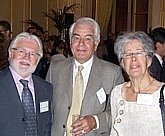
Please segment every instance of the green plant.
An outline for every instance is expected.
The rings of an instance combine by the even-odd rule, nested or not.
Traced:
[[[49,13],[43,12],[44,16],[45,16],[52,20],[54,24],[54,25],[58,30],[60,34],[66,27],[65,24],[65,13],[70,12],[70,11],[74,13],[77,13],[75,12],[77,7],[78,9],[80,5],[78,3],[74,3],[76,4],[73,4],[69,6],[66,5],[62,8],[64,9],[61,9],[57,11],[56,11],[53,9],[49,10],[52,12]]]

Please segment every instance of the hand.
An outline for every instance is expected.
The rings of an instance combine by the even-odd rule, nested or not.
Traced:
[[[88,116],[84,116],[82,117],[74,123],[73,122],[72,126],[73,130],[72,128],[71,132],[73,135],[74,136],[82,136],[91,131],[95,128],[96,128],[96,121],[94,117],[90,115]]]

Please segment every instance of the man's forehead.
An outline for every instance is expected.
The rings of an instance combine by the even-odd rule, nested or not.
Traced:
[[[74,31],[73,29],[73,34],[80,34],[85,33],[90,35],[91,33],[93,36],[94,32],[94,28],[92,26],[88,25],[83,26],[85,25],[84,24],[80,25],[82,24],[75,26]],[[80,26],[81,26],[81,27],[80,28]]]

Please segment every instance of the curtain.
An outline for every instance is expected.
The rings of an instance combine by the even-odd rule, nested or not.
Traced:
[[[105,36],[107,34],[107,30],[111,14],[112,6],[112,1],[114,0],[55,0],[57,1],[52,0],[48,0],[50,5],[49,8],[52,9],[58,10],[63,8],[63,6],[68,5],[68,6],[74,3],[78,3],[80,4],[80,8],[77,8],[76,11],[74,18],[76,21],[79,18],[84,16],[93,18],[99,23],[101,30],[102,35]],[[51,6],[53,3],[54,7]]]
[[[160,22],[159,20],[160,26],[165,27],[165,0],[161,0],[160,5]]]
[[[99,23],[101,31],[101,34],[104,39],[106,39],[108,26],[110,18],[112,12],[112,8],[113,0],[96,0],[96,11],[95,18],[98,23]]]

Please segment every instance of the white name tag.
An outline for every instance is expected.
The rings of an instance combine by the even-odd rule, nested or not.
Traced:
[[[49,106],[48,101],[44,101],[46,102],[40,102],[40,113],[46,112],[49,111]]]
[[[137,104],[146,105],[152,105],[153,101],[153,95],[151,94],[138,94],[137,99]]]
[[[99,100],[100,104],[101,104],[106,101],[106,94],[103,88],[102,88],[96,92],[96,94]]]

